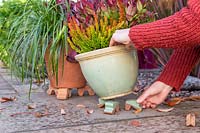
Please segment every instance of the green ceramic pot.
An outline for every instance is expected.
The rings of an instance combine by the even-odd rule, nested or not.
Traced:
[[[138,72],[138,61],[137,54],[136,50],[132,49],[133,50],[128,50],[123,46],[113,46],[115,47],[110,47],[93,51],[81,54],[75,56],[76,60],[79,61],[83,74],[91,87],[95,92],[101,99],[110,99],[127,95],[131,93],[134,86],[135,85]]]

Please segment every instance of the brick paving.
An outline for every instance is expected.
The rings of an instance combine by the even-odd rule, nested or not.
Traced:
[[[79,97],[74,94],[70,99],[62,101],[55,98],[55,96],[48,96],[42,86],[33,85],[33,92],[30,100],[28,99],[29,83],[23,84],[14,78],[10,78],[10,74],[8,70],[1,67],[0,70],[0,97],[16,97],[16,101],[3,103],[0,103],[0,133],[32,132],[35,133],[74,133],[78,132],[81,133],[85,133],[89,132],[94,133],[98,132],[106,133],[110,132],[117,133],[165,133],[179,132],[183,133],[192,132],[190,133],[200,132],[200,101],[192,101],[184,102],[176,106],[174,110],[170,112],[166,113],[158,112],[151,109],[147,109],[142,112],[138,114],[133,114],[132,111],[126,111],[122,108],[118,114],[114,115],[109,115],[103,114],[103,109],[99,109],[97,106],[97,96],[89,96]],[[197,113],[196,127],[185,127],[185,115],[192,112]],[[78,104],[82,104],[86,106],[90,109],[94,109],[94,113],[90,114],[87,114],[85,109],[76,107]],[[129,98],[137,97],[133,95],[129,95],[129,96],[116,99],[120,102],[122,107],[125,100]],[[35,112],[45,113],[45,111],[49,113],[46,116],[39,118],[35,116]],[[32,104],[36,104],[36,108],[31,110],[27,108],[27,105],[31,103]],[[138,128],[131,124],[134,119],[140,123]],[[60,110],[62,107],[65,111],[67,115],[61,115]],[[161,107],[165,107],[162,104]]]

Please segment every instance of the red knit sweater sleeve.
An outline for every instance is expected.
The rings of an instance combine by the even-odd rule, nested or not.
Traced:
[[[169,61],[166,65],[159,77],[158,77],[157,81],[160,81],[173,87],[178,91],[180,90],[180,88],[184,81],[186,77],[190,72],[191,70],[198,61],[199,61],[200,57],[200,46],[198,46],[196,47],[184,48],[180,49],[176,49],[173,53]]]
[[[165,83],[173,87],[178,91],[180,88],[186,77],[190,72],[192,68],[199,59],[200,57],[200,4],[200,0],[188,0],[188,6],[184,8],[179,12],[169,17],[150,23],[135,26],[130,29],[129,36],[132,41],[134,46],[138,49],[151,48],[174,48],[176,49],[171,57],[169,61],[166,65],[163,71],[157,80]]]
[[[183,47],[194,46],[200,44],[200,0],[189,0],[188,5],[188,6],[182,9],[182,10],[171,16],[154,22],[140,25],[134,26],[130,29],[129,36],[132,41],[134,45],[137,49],[152,48],[179,48]]]

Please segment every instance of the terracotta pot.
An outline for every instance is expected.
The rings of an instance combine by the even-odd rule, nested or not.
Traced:
[[[59,59],[58,70],[58,83],[56,83],[56,77],[51,68],[51,63],[50,65],[48,61],[49,59],[49,51],[48,48],[45,54],[45,58],[46,66],[48,74],[48,78],[50,81],[50,87],[53,88],[80,88],[85,86],[86,85],[86,81],[81,71],[81,69],[79,63],[72,63],[66,60],[66,55],[64,58],[64,71],[63,68],[63,59],[61,58]],[[69,51],[71,50],[70,48]]]

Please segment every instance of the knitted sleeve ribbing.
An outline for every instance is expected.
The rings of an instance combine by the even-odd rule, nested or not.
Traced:
[[[151,48],[178,48],[189,47],[193,47],[200,44],[200,16],[199,9],[200,11],[200,5],[198,5],[199,7],[196,7],[193,2],[190,9],[190,6],[184,8],[180,11],[173,15],[163,19],[150,23],[134,26],[130,29],[129,36],[132,41],[134,46],[138,49]],[[196,11],[198,8],[198,12]],[[196,3],[199,4],[199,2]]]
[[[196,47],[184,48],[180,49],[176,49],[173,53],[169,61],[168,62],[160,75],[157,80],[169,85],[173,87],[178,91],[179,91],[181,86],[183,83],[185,79],[192,69],[197,62],[199,61],[200,57],[200,46],[198,46]]]

